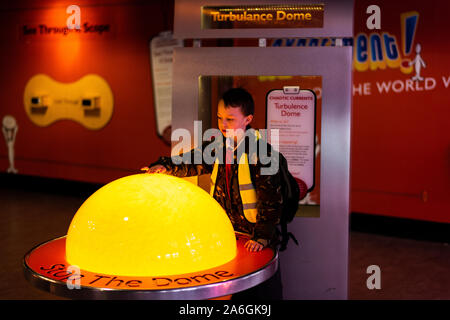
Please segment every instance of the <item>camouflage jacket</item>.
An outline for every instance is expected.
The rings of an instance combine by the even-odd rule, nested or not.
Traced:
[[[257,197],[257,212],[256,223],[251,223],[245,218],[239,188],[238,176],[237,172],[238,168],[236,157],[239,147],[234,152],[234,164],[231,165],[230,184],[230,195],[227,190],[225,164],[219,164],[218,168],[215,191],[213,196],[216,200],[225,210],[235,230],[249,234],[253,240],[264,239],[268,240],[272,246],[278,244],[278,234],[276,228],[281,215],[282,198],[281,191],[281,179],[279,169],[275,174],[269,175],[265,174],[261,174],[261,168],[265,167],[268,168],[271,164],[263,165],[258,156],[255,161],[249,160],[249,164],[251,179],[256,191]],[[212,142],[204,142],[201,149],[194,149],[189,152],[192,160],[196,155],[198,159],[202,159],[202,164],[191,164],[183,163],[176,165],[171,157],[161,157],[155,162],[148,167],[159,164],[165,167],[170,175],[181,177],[193,176],[211,173],[214,165],[205,162],[201,152],[212,143],[219,143],[219,146],[223,147],[223,154],[225,154],[225,147],[223,141],[223,136],[217,140]],[[245,146],[245,151],[248,155],[248,159],[257,156],[257,152],[249,153],[248,143],[239,144]],[[268,157],[275,151],[267,142],[262,141],[266,147]],[[181,158],[187,154],[182,154]]]

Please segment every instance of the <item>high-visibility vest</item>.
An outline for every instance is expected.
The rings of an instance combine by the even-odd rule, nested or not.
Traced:
[[[252,223],[256,223],[257,209],[257,196],[255,188],[251,180],[248,158],[247,154],[243,152],[238,163],[238,174],[239,190],[242,202],[244,214],[247,220]],[[213,196],[214,194],[217,176],[219,160],[220,159],[216,158],[211,176],[210,196]],[[255,137],[257,141],[260,137],[259,131],[255,131]]]

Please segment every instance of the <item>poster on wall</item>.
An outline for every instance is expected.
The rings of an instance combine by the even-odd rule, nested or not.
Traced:
[[[273,129],[278,129],[278,141],[268,140],[274,147],[278,146],[278,151],[284,155],[288,162],[288,169],[294,177],[302,180],[306,183],[309,192],[313,189],[315,184],[315,116],[316,98],[315,93],[311,90],[302,89],[297,86],[286,86],[282,89],[272,90],[267,95],[266,101],[267,109],[267,128],[269,131]]]
[[[174,47],[183,47],[183,40],[172,38],[172,31],[166,31],[161,33],[150,41],[151,62],[155,111],[156,115],[156,124],[158,136],[162,138],[164,142],[170,145],[171,141],[172,93],[172,77],[173,53]]]

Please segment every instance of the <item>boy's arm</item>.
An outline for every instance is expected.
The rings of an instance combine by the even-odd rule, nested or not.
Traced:
[[[148,168],[150,168],[156,165],[161,165],[167,170],[166,173],[173,176],[182,177],[196,176],[202,174],[211,173],[212,169],[212,165],[205,163],[202,152],[209,142],[204,142],[201,149],[195,148],[188,152],[184,154],[178,155],[183,159],[189,159],[188,164],[184,161],[179,164],[174,163],[173,158],[165,156],[161,157],[155,162],[149,165]],[[195,164],[193,159],[202,159],[201,163]]]

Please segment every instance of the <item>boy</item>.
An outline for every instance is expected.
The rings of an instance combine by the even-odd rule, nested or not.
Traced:
[[[251,235],[251,239],[244,245],[250,252],[259,251],[269,245],[276,245],[278,241],[276,229],[281,213],[282,198],[279,171],[271,175],[261,173],[261,167],[265,167],[259,160],[253,165],[254,161],[250,161],[249,168],[251,179],[256,195],[256,221],[251,222],[246,215],[239,188],[238,173],[238,148],[242,147],[247,154],[250,141],[245,141],[250,135],[245,136],[244,132],[251,128],[250,124],[253,119],[254,105],[251,95],[245,90],[241,88],[234,88],[225,92],[218,105],[218,127],[222,134],[225,139],[224,154],[227,154],[225,164],[218,164],[215,185],[211,186],[213,197],[220,203],[227,213],[233,225],[235,230]],[[162,157],[150,166],[140,169],[152,173],[165,173],[180,177],[199,175],[213,172],[214,164],[203,163],[199,165],[193,164],[186,164],[174,165],[170,157]],[[272,154],[271,146],[267,143],[268,157]],[[231,152],[227,145],[236,146]],[[249,154],[248,159],[255,157]],[[209,143],[205,143],[202,147],[206,147]],[[193,149],[192,153],[200,151]]]
[[[266,141],[259,141],[259,134],[250,127],[254,113],[254,104],[252,96],[245,90],[241,88],[233,88],[224,93],[218,105],[218,128],[222,134],[213,141],[204,143],[201,150],[191,150],[191,159],[195,159],[194,154],[200,152],[213,142],[222,147],[225,158],[225,164],[217,163],[208,164],[202,159],[202,164],[190,164],[182,163],[178,165],[173,164],[171,157],[162,157],[154,163],[141,169],[151,173],[164,173],[180,177],[192,176],[211,173],[211,195],[222,205],[231,221],[235,230],[250,235],[250,239],[245,244],[245,248],[251,252],[257,252],[268,246],[276,246],[279,242],[276,227],[280,219],[282,202],[280,176],[277,162],[272,174],[264,174],[263,168],[273,167],[275,163],[262,164],[255,150],[249,147],[251,143],[258,142],[258,150],[263,143],[268,156],[274,161],[279,158],[272,158],[272,153],[276,153]],[[264,284],[243,292],[250,295],[241,294],[241,298],[257,298],[261,292],[264,299],[281,299],[281,281],[279,270],[272,279],[268,280]],[[237,293],[232,298],[238,298],[240,293]]]

